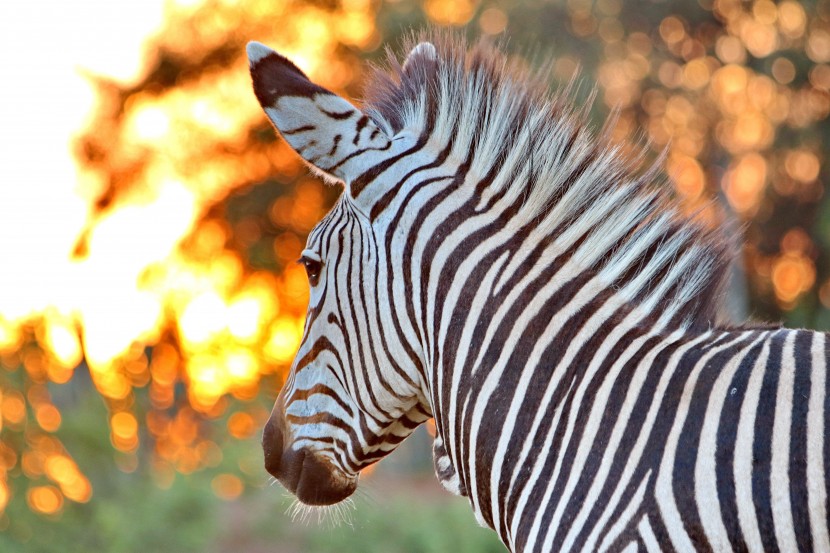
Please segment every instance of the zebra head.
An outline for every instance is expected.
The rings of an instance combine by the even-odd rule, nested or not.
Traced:
[[[266,469],[306,505],[329,505],[340,501],[354,492],[360,470],[389,453],[420,424],[432,415],[424,391],[420,359],[408,343],[392,301],[386,262],[388,255],[370,219],[371,206],[361,193],[380,168],[411,148],[417,138],[385,129],[347,101],[313,83],[292,62],[257,42],[248,44],[248,54],[255,93],[264,110],[283,137],[313,170],[344,185],[344,193],[332,210],[311,233],[301,259],[307,271],[311,291],[303,339],[286,382],[277,399],[263,436]]]

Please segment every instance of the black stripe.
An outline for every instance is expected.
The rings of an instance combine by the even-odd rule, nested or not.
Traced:
[[[587,389],[582,402],[576,414],[576,420],[580,421],[571,438],[571,447],[575,454],[581,441],[588,441],[592,444],[587,458],[578,476],[577,484],[570,496],[562,516],[562,522],[558,528],[548,527],[547,533],[554,532],[553,548],[560,548],[564,546],[564,539],[571,529],[572,524],[582,508],[587,494],[601,465],[601,461],[620,413],[634,371],[644,357],[661,345],[660,337],[652,337],[641,343],[616,380],[606,406],[596,406],[594,399],[598,391],[605,383],[609,371],[618,361],[619,355],[610,355],[603,367],[598,370]],[[593,408],[597,407],[604,408],[601,423],[595,435],[586,436],[583,421],[587,421]],[[564,463],[561,480],[563,488],[573,472],[572,464],[566,469]],[[632,340],[628,338],[619,344],[620,354],[631,345]],[[606,503],[595,503],[597,518]],[[611,476],[605,483],[613,485],[615,479]],[[628,427],[636,427],[636,423],[631,419]],[[554,497],[561,497],[554,488]],[[590,531],[590,527],[586,526],[584,531]],[[625,455],[626,459],[630,453],[626,451]],[[620,446],[625,447],[621,441]]]
[[[286,399],[286,405],[296,401],[305,401],[311,396],[317,394],[325,395],[330,398],[342,408],[350,417],[354,417],[354,410],[340,396],[336,391],[327,385],[318,383],[308,389],[297,389],[293,390],[289,398]]]
[[[305,132],[310,131],[316,130],[316,127],[312,125],[306,125],[294,129],[286,130],[280,130],[281,134],[286,135],[292,135]]]
[[[653,501],[648,509],[649,521],[657,542],[664,553],[668,553],[676,551],[671,540],[668,530],[663,521],[662,515],[655,501]],[[654,497],[655,493],[655,483],[656,479],[653,479],[646,492],[646,496]]]
[[[770,354],[765,370],[754,428],[753,453],[752,494],[762,542],[766,552],[780,551],[775,536],[775,528],[772,514],[770,490],[770,479],[772,448],[772,431],[774,423],[778,382],[782,360],[782,352],[786,336],[786,332],[779,332],[770,339]]]
[[[702,426],[706,416],[706,412],[713,387],[723,369],[734,357],[746,355],[745,347],[758,337],[756,333],[751,333],[711,356],[699,373],[694,389],[684,424],[678,442],[672,476],[673,491],[679,512],[686,531],[695,547],[702,551],[712,551],[712,546],[708,541],[702,526],[695,496],[695,469],[698,458]]]
[[[328,153],[327,155],[329,156],[333,156],[335,154],[340,141],[342,139],[342,135],[338,134],[334,137],[332,147]]]
[[[584,528],[576,538],[577,543],[583,543],[595,529],[602,514],[615,491],[626,467],[630,461],[634,461],[631,478],[624,488],[617,504],[600,536],[601,543],[603,534],[609,530],[627,509],[643,480],[651,469],[649,478],[653,481],[656,477],[659,465],[648,454],[648,449],[633,449],[643,429],[649,410],[655,401],[659,407],[660,399],[655,396],[657,385],[667,369],[666,365],[670,357],[679,348],[678,343],[668,343],[661,338],[660,343],[656,346],[657,353],[648,367],[646,374],[624,427],[622,435],[611,463],[606,481],[585,522]],[[612,402],[605,406],[605,413],[601,428],[607,428],[609,438],[612,425],[617,423],[619,419],[616,415],[620,411],[628,383],[633,376],[636,367],[633,360],[619,376],[612,390]],[[598,435],[595,439],[594,449],[596,458],[601,458],[604,441],[602,435]],[[633,525],[638,522],[639,517],[635,512],[629,524]],[[649,351],[646,343],[640,351]],[[647,440],[643,439],[643,446],[647,445]],[[645,494],[642,502],[647,501]],[[620,401],[613,401],[617,396]],[[642,354],[637,357],[642,360]]]
[[[388,191],[376,202],[373,205],[370,211],[370,220],[374,222],[377,218],[401,192],[401,187],[413,176],[419,173],[442,165],[448,156],[451,150],[451,144],[449,144],[431,163],[414,168],[411,170],[394,184],[390,186]],[[449,178],[449,176],[443,176],[426,179],[418,184],[417,188],[436,182],[442,179]],[[387,239],[387,246],[391,246],[391,241]],[[391,239],[392,235],[391,233],[387,235]],[[412,194],[410,193],[410,199]]]
[[[761,340],[746,353],[730,383],[721,413],[717,433],[717,441],[715,473],[721,517],[732,547],[736,551],[747,551],[747,545],[744,540],[738,517],[734,475],[734,454],[741,409],[745,398],[749,379],[753,369],[763,349],[765,341]]]
[[[333,119],[338,120],[343,120],[347,119],[357,112],[353,109],[341,112],[334,112],[326,110],[317,106],[320,111],[327,116]]]
[[[825,502],[825,513],[830,517],[830,335],[825,333],[824,338],[825,356],[824,354],[825,370],[825,381],[823,413],[824,449],[823,454],[825,486],[826,495]],[[816,393],[822,393],[822,391],[817,390]]]
[[[426,144],[428,137],[423,135],[417,143],[410,148],[396,155],[386,159],[382,162],[372,167],[354,179],[350,185],[350,190],[353,198],[357,199],[365,188],[381,174],[387,169],[399,161],[417,152]]]
[[[360,139],[360,134],[363,128],[369,123],[369,119],[366,115],[362,115],[356,123],[355,134],[353,141],[353,145],[357,145]]]
[[[369,151],[387,151],[392,145],[392,141],[390,140],[382,147],[367,147],[352,152],[332,166],[326,167],[319,167],[327,172],[333,172],[338,169],[349,160],[353,158],[361,155]]]
[[[807,419],[811,389],[810,379],[812,366],[812,345],[814,333],[807,331],[798,331],[794,345],[794,356],[793,407],[790,431],[789,470],[790,492],[790,501],[795,538],[800,551],[813,551],[813,546],[810,525],[807,485]]]
[[[352,273],[355,269],[356,257],[353,251],[347,251],[344,237],[353,235],[351,230],[359,225],[353,218],[347,217],[344,229],[337,237],[337,258],[334,265],[340,267],[345,263],[348,276],[344,279],[334,279],[335,288],[337,292],[335,296],[337,312],[343,317],[347,327],[356,332],[359,328],[356,313],[352,307],[355,306],[355,299],[352,295]],[[348,331],[344,336],[344,345],[348,355],[350,373],[359,370],[362,375],[362,382],[369,382],[368,369],[359,335],[352,337]],[[362,411],[367,412],[380,412],[384,418],[389,418],[389,413],[381,408],[374,389],[370,385],[356,388],[356,399]],[[367,406],[362,395],[357,392],[361,389],[365,389],[372,406]],[[351,338],[355,340],[354,345]]]

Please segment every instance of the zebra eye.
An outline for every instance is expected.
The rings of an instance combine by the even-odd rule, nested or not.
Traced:
[[[318,283],[320,274],[322,270],[322,260],[316,259],[303,255],[298,261],[304,265],[310,285],[314,286]]]

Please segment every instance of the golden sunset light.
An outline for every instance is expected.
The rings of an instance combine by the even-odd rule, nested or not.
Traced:
[[[597,92],[592,114],[598,127],[613,109],[619,116],[610,132],[626,152],[646,143],[648,159],[665,152],[665,172],[683,209],[714,225],[724,221],[747,234],[737,263],[747,278],[729,291],[749,316],[830,329],[830,209],[825,191],[830,95],[830,4],[822,0],[817,8],[791,0],[717,0],[676,7],[656,0],[570,0],[558,3],[470,0],[341,0],[330,2],[285,0],[86,0],[3,3],[0,7],[0,67],[3,91],[0,111],[0,529],[22,545],[38,535],[19,513],[56,523],[94,510],[100,494],[112,502],[122,478],[147,476],[155,491],[172,489],[183,475],[206,474],[203,488],[221,506],[243,501],[249,488],[267,486],[257,440],[301,340],[309,291],[305,269],[297,262],[309,231],[325,214],[340,191],[315,178],[271,127],[252,91],[245,43],[257,40],[289,57],[314,81],[360,104],[368,63],[383,64],[386,46],[397,52],[403,36],[430,24],[494,41],[508,37],[507,48],[535,67],[550,60],[551,86],[558,87],[576,75]]]

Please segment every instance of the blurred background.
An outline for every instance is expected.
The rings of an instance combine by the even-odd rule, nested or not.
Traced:
[[[491,532],[477,528],[467,504],[440,491],[431,470],[428,436],[422,431],[365,477],[346,524],[292,522],[289,497],[263,471],[258,437],[300,338],[308,290],[303,268],[296,263],[306,235],[340,193],[312,177],[273,132],[251,91],[244,45],[258,39],[290,57],[317,82],[359,102],[367,61],[377,61],[409,31],[430,25],[455,27],[471,37],[509,37],[506,48],[532,66],[552,60],[552,87],[581,72],[584,96],[596,82],[598,96],[591,115],[599,126],[612,107],[621,111],[613,133],[620,141],[643,137],[653,154],[667,148],[667,169],[683,207],[743,237],[745,244],[735,264],[727,310],[735,320],[752,319],[820,329],[830,328],[830,207],[824,144],[830,137],[830,1],[491,0],[80,0],[72,2],[42,1],[0,3],[0,305],[0,549],[4,551],[275,551],[501,551]]]

